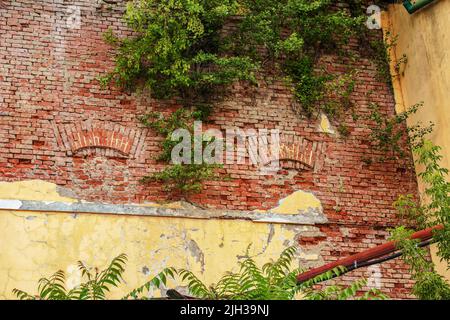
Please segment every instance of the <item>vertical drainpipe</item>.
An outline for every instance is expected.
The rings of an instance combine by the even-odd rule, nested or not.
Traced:
[[[435,0],[404,0],[403,3],[404,7],[405,7],[409,14],[411,14],[424,7],[434,1]]]

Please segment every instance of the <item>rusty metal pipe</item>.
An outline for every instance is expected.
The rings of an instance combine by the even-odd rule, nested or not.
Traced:
[[[301,283],[311,279],[319,275],[334,269],[339,266],[342,266],[346,268],[355,267],[359,265],[364,264],[372,260],[377,259],[397,251],[397,249],[395,241],[391,241],[386,243],[364,251],[339,260],[332,262],[320,267],[312,269],[297,276],[297,281]],[[417,239],[423,242],[430,240],[433,236],[433,231],[438,230],[443,228],[442,224],[434,227],[428,228],[414,233],[411,237],[411,239]]]

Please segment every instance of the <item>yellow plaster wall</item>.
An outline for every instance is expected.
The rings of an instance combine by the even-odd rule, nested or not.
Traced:
[[[424,107],[415,115],[410,118],[408,122],[411,126],[421,120],[425,124],[431,121],[436,124],[434,131],[429,138],[436,144],[442,147],[443,160],[442,165],[450,170],[450,26],[450,0],[437,0],[427,7],[411,15],[399,4],[389,6],[384,27],[394,35],[398,35],[398,41],[392,56],[394,65],[396,58],[406,54],[408,61],[404,69],[404,74],[394,80],[394,87],[396,95],[397,110],[402,111],[418,102],[424,102]],[[450,280],[450,273],[446,270],[446,266],[443,266],[436,261],[439,270]],[[419,189],[423,191],[423,185],[419,184]]]
[[[292,245],[300,227],[267,224],[228,220],[201,220],[197,219],[142,217],[133,216],[121,217],[112,215],[90,214],[71,215],[66,213],[46,213],[14,212],[2,211],[0,215],[0,289],[0,299],[13,298],[11,290],[16,288],[35,293],[38,279],[47,276],[62,268],[69,276],[68,283],[77,283],[76,261],[81,260],[92,266],[104,267],[114,257],[121,253],[126,253],[129,259],[124,277],[127,283],[112,295],[117,298],[149,279],[143,272],[147,267],[152,276],[168,266],[188,269],[201,276],[204,281],[211,283],[226,271],[236,270],[238,256],[245,255],[247,247],[251,243],[250,254],[255,255],[260,263],[266,262],[269,258],[276,258],[287,245]]]
[[[278,206],[270,210],[271,213],[286,214],[298,214],[302,212],[306,211],[310,209],[317,209],[321,207],[320,200],[312,193],[299,190],[293,193],[287,197],[280,200]]]
[[[29,200],[55,201],[66,202],[75,202],[76,200],[69,197],[61,196],[57,189],[57,185],[52,183],[40,180],[25,180],[27,181],[7,182],[0,182],[0,198],[5,199],[12,200],[10,199]]]
[[[302,232],[317,233],[317,227],[263,223],[243,220],[203,219],[196,219],[173,217],[131,216],[91,213],[74,214],[59,212],[38,212],[0,209],[0,299],[13,299],[12,289],[17,288],[35,294],[38,280],[42,277],[47,277],[59,269],[66,272],[68,286],[72,287],[80,282],[80,275],[75,262],[80,260],[93,267],[104,268],[111,259],[123,252],[129,256],[124,277],[126,281],[119,289],[115,289],[110,297],[119,298],[146,281],[165,267],[187,268],[197,274],[207,283],[213,283],[227,271],[237,271],[237,260],[245,254],[250,243],[249,255],[256,256],[256,261],[261,264],[278,257],[282,250],[296,242],[296,236]],[[0,199],[12,199],[40,201],[76,201],[73,199],[60,196],[55,185],[44,181],[35,180],[12,183],[0,183]],[[310,193],[297,193],[292,196],[297,205],[288,197],[283,205],[283,213],[298,213],[298,207],[321,205]],[[322,260],[315,250],[303,252],[299,250],[297,259],[321,264]],[[177,287],[178,283],[172,283],[171,288]],[[158,290],[154,294],[160,294]]]

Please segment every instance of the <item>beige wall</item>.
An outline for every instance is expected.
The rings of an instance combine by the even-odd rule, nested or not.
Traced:
[[[385,30],[389,30],[394,36],[398,34],[398,41],[392,56],[394,65],[396,58],[406,54],[408,61],[403,69],[404,73],[394,80],[394,86],[398,111],[402,111],[406,108],[420,102],[424,102],[424,107],[408,121],[410,125],[421,121],[425,124],[431,121],[435,124],[434,132],[430,135],[430,139],[436,144],[442,147],[443,160],[442,165],[450,170],[450,39],[450,0],[438,0],[410,16],[401,4],[393,5],[389,7],[386,21]],[[446,271],[446,267],[438,263],[438,269],[450,279],[450,273]],[[419,188],[423,191],[423,187],[419,182]]]

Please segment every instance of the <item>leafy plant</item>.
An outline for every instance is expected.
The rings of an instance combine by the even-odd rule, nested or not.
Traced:
[[[37,295],[32,295],[24,291],[17,289],[13,289],[13,293],[21,300],[105,300],[111,287],[117,287],[123,280],[122,276],[123,274],[127,258],[125,254],[121,254],[113,259],[107,268],[99,272],[95,267],[95,272],[91,272],[87,266],[82,262],[78,260],[78,266],[82,277],[86,280],[70,290],[67,289],[65,283],[65,274],[61,269],[48,278],[41,278],[39,282]],[[173,277],[173,269],[167,268],[160,273],[145,284],[129,293],[123,298],[138,298],[146,288],[148,291],[151,286],[159,287],[160,283],[165,284],[168,275]]]
[[[203,162],[199,164],[194,163],[194,150],[187,156],[191,160],[191,164],[171,164],[171,153],[173,149],[182,139],[173,139],[173,134],[175,130],[180,129],[188,130],[191,134],[191,144],[193,144],[195,138],[193,130],[193,121],[204,118],[209,109],[200,109],[190,112],[183,108],[179,108],[168,116],[164,117],[162,113],[153,112],[139,118],[143,124],[153,129],[165,137],[161,144],[162,148],[162,152],[156,159],[170,164],[162,171],[144,177],[141,181],[145,183],[150,182],[163,182],[164,190],[173,193],[178,192],[185,196],[194,193],[201,192],[204,181],[218,178],[215,169],[220,168],[220,164],[210,164]],[[208,141],[202,136],[202,144],[204,148],[208,144],[214,141]]]
[[[339,100],[348,98],[349,93],[354,89],[352,85],[339,88],[333,85],[340,78],[318,67],[318,63],[325,52],[341,50],[352,36],[356,34],[364,19],[360,14],[353,16],[345,9],[336,8],[333,1],[327,0],[308,1],[304,0],[286,0],[282,1],[264,0],[260,1],[244,0],[240,2],[245,9],[237,34],[233,34],[233,41],[229,46],[232,52],[246,52],[248,56],[273,70],[277,70],[283,74],[293,87],[293,94],[299,106],[296,110],[301,111],[309,117],[324,112],[332,117],[338,118],[336,110],[341,105]],[[344,76],[352,74],[351,70]]]
[[[394,207],[397,211],[397,216],[401,219],[403,223],[408,224],[413,224],[421,228],[426,228],[428,219],[426,215],[425,208],[418,203],[416,198],[413,195],[410,194],[406,195],[400,195],[394,203]]]
[[[253,258],[249,257],[239,263],[239,271],[235,273],[228,273],[221,278],[217,284],[207,286],[190,271],[185,269],[166,268],[147,282],[125,295],[122,299],[155,299],[147,296],[150,288],[158,288],[162,285],[166,286],[169,278],[176,280],[178,276],[181,282],[185,282],[191,294],[200,299],[255,300],[267,299],[276,300],[288,300],[295,299],[297,295],[304,299],[313,300],[378,299],[388,298],[378,290],[370,290],[361,295],[357,294],[366,284],[366,280],[359,280],[348,286],[329,286],[321,290],[314,288],[316,284],[328,280],[345,272],[345,267],[338,267],[301,284],[297,283],[297,275],[304,270],[297,268],[292,269],[291,265],[296,251],[296,247],[288,247],[282,252],[277,260],[266,263],[261,268],[257,266]],[[38,294],[34,296],[22,290],[14,289],[13,293],[21,300],[105,300],[111,287],[117,287],[123,280],[122,276],[126,261],[126,255],[122,254],[112,260],[107,268],[100,272],[96,268],[94,274],[81,262],[77,262],[82,275],[86,280],[70,290],[66,289],[64,271],[58,271],[49,278],[43,278],[39,280]]]
[[[360,297],[356,297],[358,291],[362,289],[366,282],[363,280],[357,281],[349,286],[330,286],[322,290],[318,290],[313,286],[320,282],[331,279],[345,271],[345,268],[339,267],[327,272],[301,284],[297,284],[296,276],[304,270],[297,268],[291,269],[292,260],[296,251],[296,247],[289,247],[282,252],[277,260],[264,264],[262,268],[258,267],[253,258],[249,257],[239,262],[239,271],[235,273],[230,272],[223,276],[217,283],[208,287],[190,271],[185,269],[178,271],[182,281],[186,282],[190,293],[196,297],[202,299],[252,300],[293,300],[298,295],[305,299],[314,300],[337,299],[344,300],[352,298],[365,299],[385,299],[386,297],[377,290],[371,290]]]
[[[405,220],[408,225],[424,228],[441,225],[442,229],[433,230],[433,239],[437,244],[438,249],[437,256],[448,265],[450,261],[450,184],[448,180],[448,169],[441,167],[440,162],[442,158],[440,152],[441,148],[422,137],[413,146],[413,151],[416,156],[416,162],[420,171],[418,175],[425,187],[423,203],[418,202],[413,195],[402,195],[394,204],[400,216]],[[408,229],[404,225],[392,230],[392,237],[397,243],[397,247],[403,251],[403,260],[409,265],[415,284],[412,292],[421,299],[434,300],[450,300],[450,284],[436,272],[434,265],[425,249],[418,246],[418,241],[409,239],[413,231]]]
[[[322,112],[335,120],[342,120],[344,113],[352,107],[351,96],[355,86],[355,72],[350,69],[340,75],[334,75],[319,66],[320,59],[324,54],[338,51],[343,56],[350,56],[350,51],[346,49],[349,39],[364,30],[363,23],[366,19],[358,1],[350,1],[349,8],[338,7],[333,0],[225,0],[139,0],[128,3],[124,18],[132,32],[129,36],[119,38],[110,29],[105,35],[105,40],[115,48],[115,68],[100,80],[103,85],[113,84],[132,89],[144,87],[157,99],[174,99],[188,110],[200,110],[204,122],[213,109],[213,105],[227,86],[236,81],[246,81],[257,85],[257,74],[268,70],[291,83],[295,100],[294,110],[309,117],[315,116]],[[181,165],[142,179],[145,181],[162,181],[168,189],[177,189],[182,193],[201,191],[201,182],[210,176],[211,166]],[[171,116],[164,118],[156,117],[151,113],[143,117],[145,124],[153,128],[164,136],[163,149],[160,159],[169,164],[171,148],[177,143],[169,138],[175,124],[186,126]],[[344,123],[339,126],[342,136],[349,135]],[[185,120],[181,111],[173,114]],[[192,187],[181,183],[195,183]]]
[[[174,193],[178,192],[185,196],[186,196],[192,193],[197,193],[201,191],[203,187],[203,182],[206,180],[210,180],[217,179],[217,174],[215,173],[215,169],[221,167],[218,165],[214,165],[202,163],[203,164],[178,164],[172,165],[161,171],[153,174],[142,179],[143,182],[153,182],[158,181],[163,183],[165,192],[166,191]]]
[[[419,103],[414,105],[407,110],[389,117],[381,113],[379,106],[375,103],[371,103],[370,106],[371,112],[368,118],[376,125],[370,127],[370,140],[372,141],[374,149],[383,153],[379,160],[383,161],[401,158],[405,158],[408,142],[413,147],[419,145],[425,135],[431,132],[433,128],[433,124],[431,122],[428,126],[424,126],[420,123],[406,127],[406,121],[409,117],[417,112],[423,105],[423,103]]]
[[[388,31],[385,35],[383,40],[374,40],[370,42],[370,46],[373,52],[373,56],[376,64],[377,64],[378,78],[383,81],[387,83],[392,88],[392,78],[398,77],[403,73],[402,66],[406,65],[408,60],[405,54],[402,55],[395,64],[393,70],[394,68],[395,73],[391,74],[392,51],[394,50],[398,40],[398,35],[393,35]]]
[[[420,299],[425,300],[450,300],[450,286],[443,277],[436,272],[433,263],[429,258],[427,250],[418,246],[418,240],[409,239],[413,231],[409,230],[402,226],[397,228],[392,231],[391,239],[395,241],[398,249],[402,250],[402,257],[405,263],[409,265],[412,274],[412,278],[415,282],[412,292]]]
[[[430,140],[425,140],[412,149],[416,156],[416,162],[422,170],[417,174],[423,182],[425,186],[424,196],[426,200],[424,204],[418,203],[412,195],[402,196],[397,201],[395,205],[402,216],[406,217],[413,223],[422,228],[438,225],[442,225],[443,229],[435,231],[434,236],[438,246],[438,254],[441,259],[450,262],[450,183],[447,179],[448,175],[448,169],[442,167],[440,163],[442,156],[440,153],[441,147],[434,145]]]
[[[115,69],[101,80],[103,84],[114,83],[122,86],[130,87],[140,82],[158,98],[165,98],[177,96],[187,99],[194,98],[215,86],[227,84],[235,80],[254,80],[253,71],[257,66],[245,56],[221,56],[220,33],[226,19],[235,13],[237,8],[237,2],[232,0],[210,0],[206,1],[198,0],[193,1],[179,0],[170,1],[164,0],[141,0],[128,3],[125,18],[130,28],[135,32],[133,36],[119,38],[110,31],[105,35],[105,39],[117,49]]]
[[[439,166],[442,159],[440,152],[441,148],[435,145],[430,141],[425,139],[425,135],[432,131],[433,125],[424,128],[418,122],[416,125],[410,126],[406,132],[413,152],[416,157],[415,161],[420,171],[417,175],[425,185],[424,198],[424,203],[420,203],[414,195],[400,195],[394,205],[403,223],[411,227],[427,228],[437,225],[443,225],[442,229],[434,231],[433,238],[438,247],[438,257],[448,264],[450,260],[450,184],[447,180],[448,169]],[[409,265],[415,284],[412,291],[419,299],[433,300],[450,299],[450,286],[443,277],[437,273],[426,249],[420,247],[417,240],[409,239],[413,231],[404,226],[400,226],[392,230],[392,238],[397,244],[398,249],[402,251],[402,258]],[[405,135],[397,127],[410,115],[416,112],[423,105],[420,103],[403,113],[397,115],[390,119],[383,119],[379,113],[373,112],[371,116],[379,125],[378,129],[374,129],[373,136],[379,143],[380,150],[395,152],[399,150],[398,143]]]

